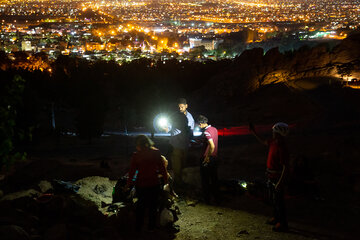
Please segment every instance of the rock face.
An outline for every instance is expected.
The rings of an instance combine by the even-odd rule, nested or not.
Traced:
[[[333,48],[323,43],[311,48],[305,46],[294,52],[283,54],[276,48],[270,50],[264,54],[262,49],[253,49],[244,51],[221,75],[214,76],[206,86],[194,94],[193,101],[201,104],[197,107],[204,112],[210,112],[206,115],[212,120],[224,124],[231,124],[231,121],[236,122],[236,120],[247,121],[250,116],[245,117],[248,113],[240,112],[239,109],[243,109],[250,106],[244,106],[243,102],[247,102],[251,105],[255,103],[248,101],[250,95],[261,88],[276,84],[280,84],[289,88],[288,92],[301,91],[305,90],[311,91],[321,86],[327,85],[332,85],[335,83],[343,84],[342,79],[360,78],[360,34],[354,34],[341,42]],[[268,96],[268,99],[262,98],[253,99],[257,105],[262,105],[255,108],[261,109],[263,105],[269,105],[268,102],[273,102],[272,96]],[[276,105],[272,105],[269,110],[276,108]],[[216,113],[220,111],[224,114],[220,116]],[[299,93],[300,97],[305,97],[304,94]],[[285,104],[288,101],[284,98]],[[285,92],[285,96],[290,95]],[[226,113],[226,109],[231,109]],[[308,101],[304,99],[300,101]]]
[[[351,62],[355,60],[359,60],[360,52],[360,48],[359,44],[360,40],[360,34],[354,34],[343,40],[342,43],[333,50],[332,59],[333,63],[344,63]]]
[[[286,82],[301,78],[328,77],[341,77],[337,73],[337,66],[348,63],[352,63],[354,68],[351,74],[357,76],[359,71],[357,63],[360,61],[360,34],[356,34],[351,36],[344,40],[338,45],[331,50],[327,44],[321,44],[313,48],[303,47],[293,53],[285,54],[281,54],[277,48],[271,49],[264,55],[262,49],[257,48],[245,51],[235,60],[233,66],[230,67],[229,70],[220,76],[215,76],[213,81],[217,87],[217,92],[221,94],[225,92],[227,96],[232,96],[234,91],[241,90],[241,94],[246,94],[254,90],[259,86],[278,82]]]

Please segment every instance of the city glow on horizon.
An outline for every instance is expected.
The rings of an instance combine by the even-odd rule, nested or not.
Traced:
[[[266,41],[284,33],[295,37],[301,41],[306,40],[340,40],[346,38],[349,30],[358,29],[360,24],[360,0],[336,0],[332,1],[308,0],[295,0],[291,1],[275,0],[224,0],[194,1],[186,0],[172,1],[133,0],[83,1],[59,0],[43,0],[39,1],[31,0],[14,0],[8,1],[0,0],[1,33],[5,36],[1,44],[3,51],[10,52],[18,50],[37,52],[42,51],[51,54],[60,49],[61,54],[78,54],[89,59],[101,57],[105,59],[114,59],[119,62],[131,60],[142,57],[166,59],[179,56],[179,60],[186,60],[191,53],[198,59],[208,58],[212,59],[231,58],[238,54],[227,50],[217,51],[221,45],[225,43],[231,34],[246,32],[242,40],[245,44],[258,43]],[[201,46],[205,47],[206,54],[199,54],[197,48]],[[200,39],[191,43],[189,39]]]

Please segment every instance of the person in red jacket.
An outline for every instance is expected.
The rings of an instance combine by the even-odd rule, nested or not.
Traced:
[[[128,187],[135,186],[138,199],[136,207],[136,230],[140,232],[144,223],[144,218],[146,209],[149,209],[149,222],[148,226],[149,230],[154,230],[156,224],[157,204],[161,188],[159,175],[163,178],[163,183],[167,183],[168,175],[163,159],[159,150],[154,148],[154,144],[146,135],[139,135],[136,139],[136,147],[137,151],[132,156],[127,184]]]
[[[289,131],[289,127],[286,123],[280,122],[275,124],[272,128],[273,132],[273,138],[266,140],[262,139],[256,132],[254,127],[250,122],[249,129],[258,140],[265,145],[267,145],[269,150],[268,149],[267,166],[266,173],[268,181],[269,194],[273,204],[274,210],[274,216],[266,222],[269,224],[275,225],[273,228],[274,231],[282,232],[288,230],[288,225],[286,215],[286,211],[284,197],[284,184],[286,176],[288,171],[289,161],[289,155],[285,139]]]

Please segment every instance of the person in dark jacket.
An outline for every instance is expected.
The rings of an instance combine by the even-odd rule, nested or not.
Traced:
[[[176,112],[171,115],[171,126],[166,126],[162,129],[166,132],[169,132],[171,135],[169,142],[171,146],[170,161],[171,165],[170,165],[173,172],[174,182],[177,187],[184,187],[185,184],[182,179],[182,171],[187,161],[188,148],[190,144],[190,140],[192,137],[195,124],[193,117],[189,111],[187,110],[188,106],[186,99],[180,98],[178,101],[178,107],[179,111]]]
[[[149,209],[149,221],[148,228],[151,232],[156,227],[157,211],[157,205],[159,196],[161,189],[161,183],[159,176],[163,179],[163,183],[167,183],[168,175],[163,159],[159,150],[154,148],[154,144],[146,135],[139,135],[136,139],[136,147],[137,151],[133,154],[130,165],[130,169],[127,184],[128,187],[135,186],[138,199],[136,207],[136,230],[140,232],[144,223],[144,218],[146,209]]]

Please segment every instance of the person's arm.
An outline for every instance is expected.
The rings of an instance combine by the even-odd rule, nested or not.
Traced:
[[[130,168],[128,176],[127,185],[127,187],[129,187],[133,185],[133,178],[137,169],[135,157],[133,154],[130,164]]]
[[[215,150],[215,145],[213,141],[213,139],[208,139],[209,149],[209,151],[207,152],[205,157],[203,163],[209,163],[210,159],[210,157],[213,153]]]
[[[287,169],[285,165],[282,165],[282,170],[281,175],[278,181],[275,186],[275,190],[278,190],[279,186],[281,186],[283,184],[283,180],[286,173]]]
[[[260,136],[258,134],[255,129],[254,125],[251,123],[249,123],[249,130],[256,138],[261,144],[268,145],[268,142]]]
[[[162,177],[163,177],[165,185],[168,181],[168,174],[165,164],[166,166],[166,162],[164,161],[167,161],[166,158],[160,155],[159,160],[159,172]]]
[[[195,122],[193,116],[192,118],[192,114],[189,119],[188,117],[188,124],[190,127],[191,131],[194,131],[195,126]]]

